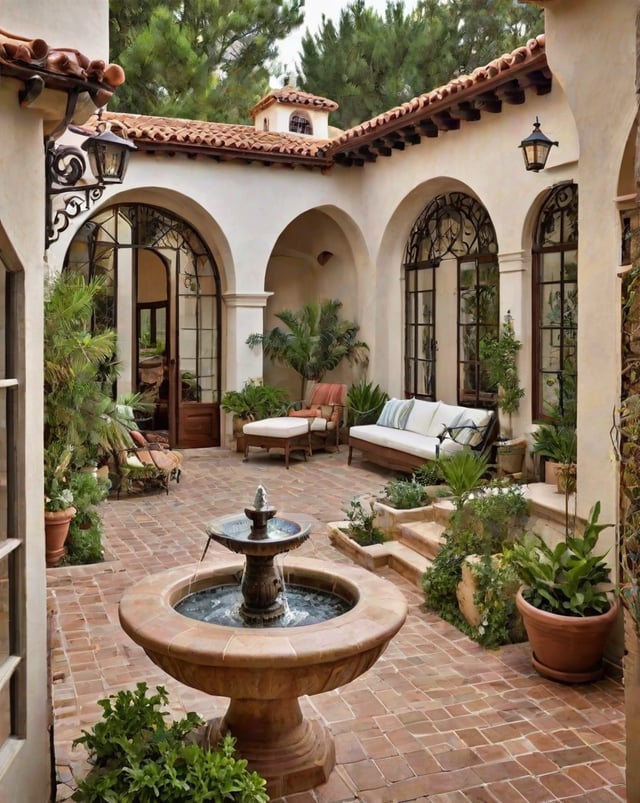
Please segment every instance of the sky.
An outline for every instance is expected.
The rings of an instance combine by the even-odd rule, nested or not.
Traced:
[[[337,22],[339,18],[341,9],[346,8],[349,4],[349,0],[305,0],[305,20],[302,25],[281,43],[279,61],[292,71],[297,59],[304,33],[308,28],[312,33],[316,32],[321,23],[323,14],[329,19]],[[383,15],[387,0],[366,0],[365,5],[376,10],[379,13]],[[412,9],[416,4],[416,0],[404,0],[405,11]]]

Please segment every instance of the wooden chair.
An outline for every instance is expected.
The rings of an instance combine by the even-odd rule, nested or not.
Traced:
[[[301,402],[298,408],[294,408],[289,411],[289,416],[300,417],[310,419],[310,428],[312,448],[320,448],[329,445],[334,446],[339,451],[340,428],[343,422],[346,402],[347,384],[317,383],[312,387],[308,402]]]
[[[116,493],[118,499],[122,489],[129,491],[137,484],[143,488],[157,486],[162,487],[168,495],[170,481],[174,480],[179,483],[182,470],[182,454],[165,447],[160,442],[150,442],[139,430],[130,430],[133,446],[117,451],[116,469],[119,479]]]

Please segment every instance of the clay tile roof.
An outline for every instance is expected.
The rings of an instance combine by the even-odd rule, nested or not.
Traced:
[[[448,83],[418,96],[371,119],[353,127],[332,140],[328,154],[334,153],[342,145],[366,135],[370,135],[380,130],[394,128],[394,123],[404,123],[406,118],[418,116],[426,117],[432,108],[438,111],[446,105],[470,99],[482,92],[510,79],[515,72],[538,63],[545,54],[545,36],[541,34],[520,47],[493,60],[485,66],[476,69],[469,75],[464,75],[454,78]]]
[[[116,64],[107,64],[102,60],[92,60],[76,49],[51,47],[42,39],[27,39],[0,29],[0,73],[25,80],[37,74],[44,80],[45,86],[57,89],[68,89],[72,86],[86,88],[97,101],[96,106],[102,106],[107,102],[117,87],[125,81],[124,71]]]
[[[314,139],[304,135],[263,131],[250,126],[211,122],[107,112],[102,115],[102,121],[110,121],[118,134],[133,140],[141,150],[194,153],[226,159],[236,158],[255,159],[262,161],[290,161],[290,157],[296,157],[297,161],[308,159],[324,163],[323,152],[330,140]]]
[[[262,110],[275,103],[280,103],[322,110],[329,112],[335,111],[339,108],[339,104],[332,100],[303,91],[293,86],[288,85],[283,87],[272,90],[265,96],[250,110],[250,114],[254,116]]]
[[[410,100],[352,128],[329,140],[314,139],[305,135],[258,130],[251,126],[106,112],[102,117],[124,136],[134,140],[140,150],[151,152],[183,153],[206,156],[222,161],[235,159],[268,163],[301,164],[324,168],[334,163],[357,164],[377,159],[376,152],[390,156],[399,143],[420,141],[422,127],[432,128],[426,136],[437,136],[435,120],[444,114],[443,130],[457,127],[460,120],[477,119],[488,102],[492,111],[499,111],[501,102],[523,103],[525,89],[530,87],[541,95],[551,90],[551,75],[546,62],[544,34],[499,57],[468,75],[458,76],[445,85]],[[286,102],[331,110],[338,105],[333,102],[289,86],[271,91],[251,110],[253,115],[273,102]]]

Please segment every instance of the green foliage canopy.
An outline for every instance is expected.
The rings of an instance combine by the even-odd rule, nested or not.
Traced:
[[[332,117],[333,125],[348,128],[447,82],[457,75],[467,73],[506,52],[510,52],[543,29],[543,17],[539,8],[522,5],[515,0],[448,0],[420,0],[415,10],[406,12],[402,0],[388,0],[383,16],[367,7],[364,0],[354,0],[342,11],[337,24],[324,17],[317,34],[305,33],[297,73],[298,84],[306,90],[337,101],[341,107]]]
[[[110,0],[110,58],[124,68],[128,78],[110,105],[112,109],[131,113],[235,123],[246,122],[249,109],[268,91],[268,64],[277,56],[277,42],[303,22],[303,0],[146,0],[133,4],[124,0]]]

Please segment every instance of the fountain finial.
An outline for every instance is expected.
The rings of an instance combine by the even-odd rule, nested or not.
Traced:
[[[267,495],[266,490],[263,485],[259,485],[257,488],[254,500],[254,510],[263,510],[267,505]]]

